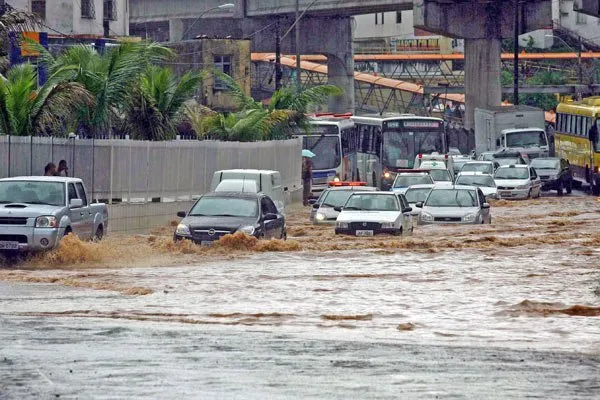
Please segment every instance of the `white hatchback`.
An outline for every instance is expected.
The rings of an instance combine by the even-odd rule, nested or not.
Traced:
[[[503,199],[520,199],[537,198],[541,196],[542,183],[534,168],[527,165],[517,164],[519,165],[508,165],[499,167],[495,173],[494,178],[497,188],[498,198]]]
[[[336,208],[340,213],[337,219],[335,233],[364,237],[368,237],[380,234],[387,234],[400,235],[404,233],[411,234],[413,230],[413,225],[411,213],[412,210],[403,194],[388,192],[358,192],[353,194],[342,208]]]

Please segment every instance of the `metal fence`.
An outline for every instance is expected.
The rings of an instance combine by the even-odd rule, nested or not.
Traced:
[[[127,140],[72,139],[41,137],[0,136],[0,178],[18,176],[43,175],[45,165],[50,162],[58,164],[60,160],[66,160],[69,167],[69,175],[82,178],[85,182],[94,199],[142,199],[165,198],[182,199],[209,191],[213,173],[217,170],[243,168],[276,170],[281,172],[284,187],[291,191],[301,188],[301,139],[249,143],[181,140],[158,142]]]

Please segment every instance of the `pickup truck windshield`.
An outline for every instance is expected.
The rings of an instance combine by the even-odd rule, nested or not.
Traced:
[[[59,182],[13,181],[0,182],[0,204],[9,204],[13,203],[30,204],[40,204],[56,206],[66,206],[65,195],[65,188],[64,183]]]
[[[546,138],[545,132],[541,131],[522,131],[518,132],[506,133],[506,143],[507,147],[511,148],[526,147],[534,147],[547,146],[548,144]]]

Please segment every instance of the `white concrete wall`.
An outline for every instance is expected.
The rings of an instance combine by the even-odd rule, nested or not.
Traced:
[[[180,202],[146,203],[132,204],[123,204],[109,205],[109,234],[123,234],[148,233],[154,228],[167,226],[172,221],[178,219],[176,215],[178,211],[188,211],[194,203],[193,201],[182,201]]]
[[[81,18],[81,0],[47,0],[46,5],[46,24],[53,29],[64,34],[75,35],[94,35],[103,36],[104,32],[103,25],[104,0],[94,0],[95,14],[95,19],[91,19]],[[129,29],[129,0],[117,0],[118,20],[110,22],[111,36],[124,36],[128,35]],[[31,0],[9,0],[6,2],[16,8],[31,11]],[[57,32],[49,32],[54,34]]]
[[[583,38],[594,42],[600,45],[600,19],[598,18],[573,11],[574,0],[559,0],[561,1],[554,0],[553,5],[556,10],[555,14],[560,25],[578,34]]]
[[[398,37],[411,36],[414,34],[413,21],[413,11],[402,11],[402,23],[396,23],[396,12],[378,13],[378,24],[375,23],[375,14],[368,14],[355,16],[354,37],[356,39],[378,38],[391,37]],[[380,15],[384,15],[383,23]]]

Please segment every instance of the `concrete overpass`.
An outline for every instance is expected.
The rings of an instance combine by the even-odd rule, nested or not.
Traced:
[[[574,10],[582,13],[600,18],[600,0],[574,0]]]
[[[298,50],[304,54],[323,54],[327,56],[328,82],[344,89],[345,96],[331,105],[332,112],[354,111],[354,66],[352,42],[352,15],[364,13],[400,10],[414,8],[415,26],[431,32],[465,39],[465,65],[466,127],[472,128],[474,107],[499,106],[501,99],[500,72],[501,38],[513,37],[514,21],[518,17],[521,34],[552,25],[551,0],[520,0],[516,9],[514,0],[318,0],[300,23],[300,40],[296,43],[294,34],[288,35],[281,43],[281,51],[290,54]],[[185,39],[199,35],[243,37],[252,38],[254,52],[275,52],[276,38],[286,32],[293,23],[295,11],[295,0],[173,0],[166,2],[159,0],[130,0],[131,34],[144,36],[150,25],[163,23],[162,29],[168,32],[167,39],[178,41],[199,16],[203,16],[201,23],[195,24]],[[217,11],[204,15],[203,12],[229,1],[235,3],[237,7],[228,11]],[[311,4],[313,0],[300,0],[301,11]]]

